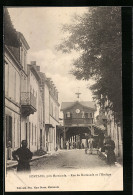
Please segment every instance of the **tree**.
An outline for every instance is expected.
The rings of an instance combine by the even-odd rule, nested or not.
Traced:
[[[81,54],[79,58],[75,60],[73,64],[73,68],[71,72],[78,80],[82,79],[86,80],[93,79],[97,82],[90,87],[95,97],[100,103],[104,102],[107,97],[110,102],[111,109],[117,114],[119,120],[120,120],[122,104],[122,75],[121,46],[121,7],[90,7],[86,13],[82,16],[74,16],[74,22],[70,25],[64,25],[62,29],[64,33],[65,32],[69,33],[69,37],[68,35],[57,48],[63,52],[70,52],[74,50],[79,51]],[[101,93],[103,97],[101,100]]]

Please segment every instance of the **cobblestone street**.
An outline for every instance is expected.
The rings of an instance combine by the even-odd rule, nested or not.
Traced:
[[[18,181],[14,186],[18,191],[22,189],[22,190],[26,191],[27,190],[34,191],[38,190],[43,191],[53,191],[51,190],[60,191],[69,191],[70,189],[73,191],[77,191],[84,190],[82,191],[92,190],[90,191],[97,190],[95,191],[104,190],[109,190],[116,189],[115,185],[118,181],[117,189],[120,190],[122,189],[122,185],[123,179],[122,174],[122,167],[115,166],[113,167],[108,166],[104,160],[101,160],[96,151],[92,154],[89,154],[89,151],[86,155],[84,150],[75,149],[71,150],[61,150],[56,152],[51,155],[47,155],[39,159],[35,160],[31,162],[31,174],[18,174],[14,168],[8,170],[6,179],[10,185],[7,186],[9,190],[12,189],[12,183],[10,179]]]
[[[34,170],[39,170],[44,169],[42,170],[49,169],[69,169],[76,169],[85,168],[100,167],[98,166],[103,167],[107,166],[105,162],[106,161],[101,160],[98,156],[96,150],[92,155],[88,152],[86,155],[84,150],[62,150],[46,158],[45,157],[35,161],[31,162],[31,171]]]

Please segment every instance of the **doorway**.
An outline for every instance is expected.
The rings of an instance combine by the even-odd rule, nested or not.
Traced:
[[[42,129],[40,129],[40,149],[42,149]]]

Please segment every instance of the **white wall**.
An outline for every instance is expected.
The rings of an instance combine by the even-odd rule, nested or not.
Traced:
[[[49,119],[50,121],[49,117],[49,113],[50,111],[49,108],[50,110],[49,101],[49,89],[47,85],[45,83],[45,90],[44,94],[45,98],[45,124],[49,124]]]
[[[30,93],[31,91],[32,95],[34,90],[34,96],[36,96],[36,107],[37,111],[32,114],[29,115],[30,129],[30,150],[32,151],[36,151],[38,149],[39,133],[40,129],[39,131],[38,118],[39,111],[38,108],[38,96],[39,86],[38,82],[35,77],[33,73],[30,71],[29,79],[31,80],[29,80],[30,86],[30,91],[31,89]],[[36,137],[35,138],[35,133],[36,133]],[[33,143],[32,140],[32,138],[33,139]],[[36,128],[36,132],[35,131]],[[33,131],[33,133],[31,132]],[[33,134],[33,138],[32,137]],[[32,129],[33,127],[33,130]]]
[[[11,59],[7,53],[5,53],[5,61],[6,59],[5,68],[5,95],[12,100],[19,104],[20,104],[20,74],[19,70],[15,64]]]
[[[5,136],[6,134],[6,125],[7,121],[6,120],[6,116],[11,116],[12,118],[12,127],[8,127],[12,129],[12,140],[10,140],[12,143],[12,149],[14,150],[20,147],[20,71],[17,66],[17,65],[12,59],[5,51],[4,55],[5,55],[5,76],[5,98]]]

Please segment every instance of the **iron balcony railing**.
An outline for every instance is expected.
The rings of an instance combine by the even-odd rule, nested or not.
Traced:
[[[35,110],[36,108],[36,97],[30,92],[21,92],[21,105],[24,106],[28,106],[26,105],[32,106]]]
[[[76,124],[76,125],[83,124],[92,124],[93,122],[93,118],[70,118],[68,119],[64,119],[64,123],[65,125],[69,125]]]

